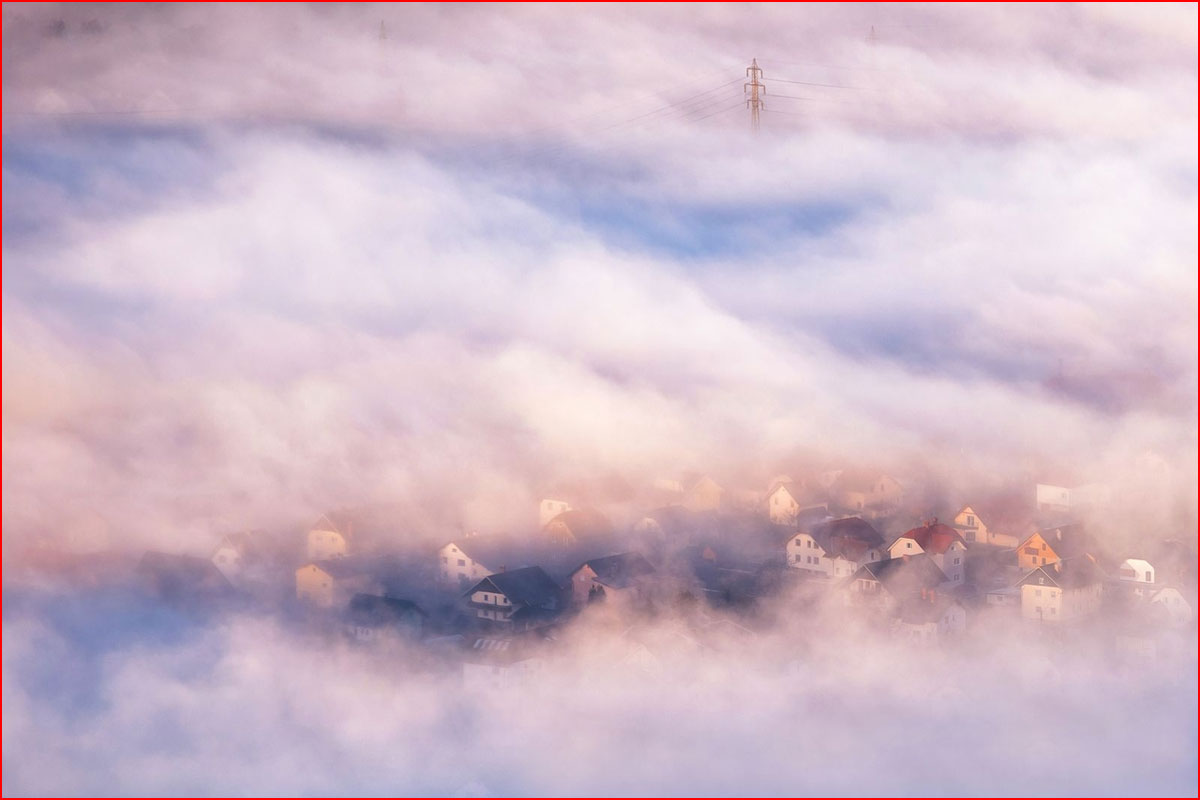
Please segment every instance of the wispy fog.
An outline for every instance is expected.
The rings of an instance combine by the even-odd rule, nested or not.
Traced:
[[[261,607],[190,613],[135,591],[129,567],[146,549],[209,557],[222,535],[252,528],[300,538],[317,515],[339,507],[369,514],[377,545],[424,554],[466,532],[534,535],[542,497],[602,507],[623,532],[650,509],[641,490],[663,477],[704,471],[732,491],[763,493],[776,475],[864,465],[899,476],[915,502],[894,533],[984,497],[1031,498],[1035,483],[1111,486],[1111,504],[1088,522],[1117,559],[1147,554],[1150,541],[1179,540],[1193,561],[1196,544],[1197,47],[1195,6],[922,7],[36,6],[3,7],[3,324],[4,794],[1187,794],[1196,791],[1196,672],[1194,622],[1172,658],[1128,664],[1099,632],[1062,642],[998,624],[948,650],[913,649],[839,617],[800,630],[785,598],[768,602],[754,619],[673,611],[634,626],[584,618],[564,632],[536,680],[506,692],[463,687],[461,673],[423,655],[364,651]],[[741,82],[756,57],[768,88],[761,130],[751,133]]]

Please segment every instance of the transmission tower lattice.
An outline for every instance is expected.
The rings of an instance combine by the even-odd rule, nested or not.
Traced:
[[[751,124],[752,130],[757,131],[760,125],[760,110],[765,107],[765,103],[761,95],[765,95],[766,87],[761,82],[762,70],[757,64],[757,58],[753,58],[751,66],[746,68],[746,75],[751,79],[744,84],[744,94],[748,95],[746,101],[751,113]]]

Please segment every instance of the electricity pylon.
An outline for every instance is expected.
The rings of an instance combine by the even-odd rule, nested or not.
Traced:
[[[752,130],[757,131],[760,125],[760,111],[765,105],[761,95],[765,95],[766,89],[760,80],[762,76],[762,70],[757,64],[756,58],[753,58],[751,66],[746,68],[746,75],[752,79],[744,84],[744,94],[748,93],[747,105],[751,112],[751,124]]]

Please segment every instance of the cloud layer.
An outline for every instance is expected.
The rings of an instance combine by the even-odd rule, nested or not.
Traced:
[[[1110,527],[1128,538],[1146,530],[1194,542],[1196,519],[1196,11],[1194,7],[522,7],[4,6],[3,520],[6,579],[29,547],[207,552],[221,533],[253,526],[295,531],[328,507],[388,505],[395,541],[531,526],[537,500],[555,487],[603,479],[635,485],[689,468],[714,472],[729,486],[758,488],[779,471],[867,462],[930,480],[949,504],[1001,487],[1108,481],[1120,497]],[[790,655],[787,633],[773,635],[755,662],[727,653],[697,662],[676,684],[596,671],[584,641],[530,697],[459,697],[444,678],[399,675],[364,655],[340,650],[314,660],[311,641],[258,618],[189,627],[119,607],[93,643],[41,604],[10,612],[5,597],[5,793],[739,793],[948,793],[1170,793],[1194,790],[1195,688],[1178,673],[1078,677],[1088,654],[939,657],[933,667],[902,651]],[[761,131],[751,136],[740,84],[750,57],[764,66],[768,91]],[[944,762],[930,756],[965,714],[977,717]],[[937,702],[892,683],[895,673],[941,686]],[[829,766],[866,741],[852,771]],[[1022,704],[992,702],[1019,686]],[[1014,740],[1029,761],[1013,769]]]

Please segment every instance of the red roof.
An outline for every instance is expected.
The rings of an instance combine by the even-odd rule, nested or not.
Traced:
[[[935,554],[944,554],[954,541],[964,542],[958,531],[942,523],[931,521],[922,526],[910,530],[903,534],[903,537],[915,540],[925,552]]]

